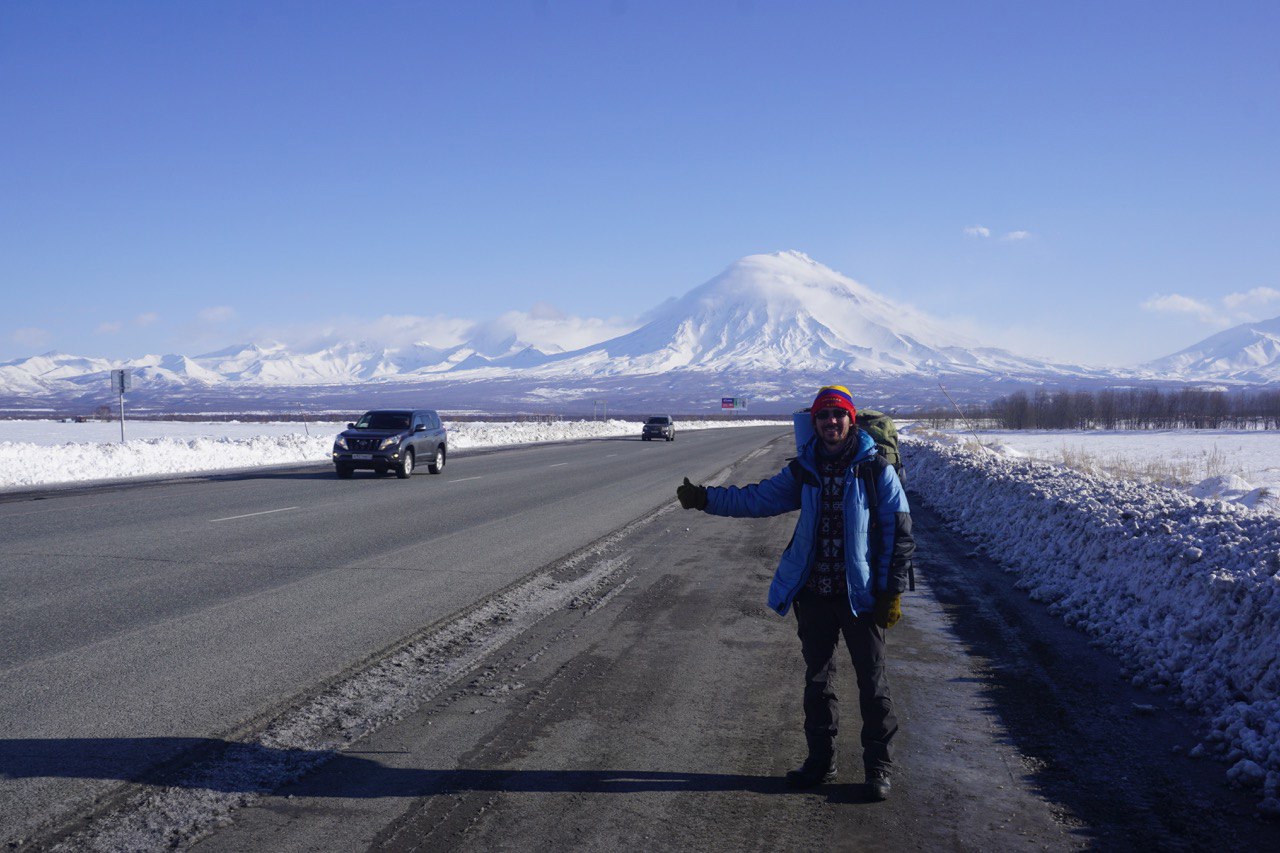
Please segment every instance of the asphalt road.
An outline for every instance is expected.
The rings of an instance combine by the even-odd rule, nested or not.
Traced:
[[[594,563],[617,564],[593,596],[549,616],[483,659],[415,713],[342,751],[313,773],[233,814],[229,823],[195,845],[199,853],[269,849],[281,851],[698,850],[1280,850],[1280,826],[1254,820],[1251,799],[1225,787],[1222,765],[1188,759],[1195,722],[1158,697],[1131,689],[1108,657],[1026,598],[999,567],[976,557],[916,495],[920,585],[905,597],[905,619],[890,632],[890,675],[901,725],[892,797],[886,803],[867,803],[863,797],[852,676],[846,664],[837,679],[846,721],[839,743],[842,774],[836,782],[805,793],[786,789],[781,777],[804,756],[799,709],[802,668],[792,617],[780,618],[764,605],[768,581],[795,519],[730,520],[667,508],[594,556]],[[789,439],[780,439],[729,472],[729,482],[751,482],[778,471],[789,453]]]
[[[647,495],[615,513],[610,535],[565,560],[563,544],[524,561],[566,596],[521,622],[519,607],[464,625],[456,603],[440,603],[441,655],[465,657],[467,643],[490,627],[496,640],[435,681],[414,711],[339,750],[307,756],[309,772],[266,793],[250,778],[220,775],[213,791],[160,775],[132,787],[177,792],[167,806],[210,793],[232,798],[232,808],[152,845],[219,851],[582,849],[716,850],[1247,850],[1280,849],[1280,825],[1255,820],[1250,798],[1224,786],[1223,765],[1188,759],[1196,722],[1164,699],[1129,687],[1115,662],[1013,588],[1012,577],[982,558],[915,494],[920,585],[904,599],[904,620],[890,632],[889,672],[901,727],[890,801],[870,804],[863,799],[851,672],[846,664],[837,676],[846,722],[839,743],[842,773],[836,782],[804,793],[786,789],[781,777],[804,756],[799,708],[802,668],[792,617],[780,618],[764,605],[768,583],[795,516],[739,521],[678,510],[670,499],[674,467],[704,481],[728,458],[741,458],[726,474],[728,482],[749,483],[778,471],[791,451],[789,435],[763,429],[713,453],[683,435],[674,446],[599,442],[602,471],[642,470],[626,479]],[[8,764],[45,772],[27,783],[90,775],[95,761],[120,785],[119,758],[108,755],[111,745],[146,746],[134,735],[63,742],[64,755],[26,757]],[[551,513],[547,542],[587,537],[575,525],[615,495],[592,489],[599,473],[563,483],[572,511]],[[579,446],[492,454],[496,479],[517,454],[531,457],[531,470],[564,471],[563,460],[596,452]],[[109,816],[72,839],[72,848],[120,849]],[[390,551],[413,579],[432,570],[451,587],[464,581],[455,561],[430,570],[398,548]],[[370,573],[369,595],[378,602],[390,557],[353,561],[352,574]],[[482,525],[473,540],[534,529],[516,517]],[[435,489],[438,482],[366,481],[355,489]],[[479,457],[446,470],[446,476],[471,476],[486,460]],[[171,815],[145,801],[140,817],[163,824]],[[227,598],[226,611],[239,612],[261,592]],[[363,604],[354,603],[342,630],[356,631]],[[273,758],[305,750],[257,748],[249,753]],[[428,670],[436,663],[426,652],[405,665]],[[303,477],[322,494],[335,484]],[[262,501],[237,514],[277,508]],[[409,579],[417,591],[443,587]],[[579,488],[593,490],[584,502],[571,497]]]
[[[163,483],[59,490],[0,501],[0,587],[0,825],[8,842],[59,824],[125,780],[134,779],[204,739],[231,736],[405,636],[464,609],[498,589],[670,501],[674,485],[684,474],[700,479],[780,433],[776,427],[681,432],[672,443],[617,439],[456,454],[438,477],[422,471],[406,481],[364,473],[340,482],[327,466],[181,479]]]

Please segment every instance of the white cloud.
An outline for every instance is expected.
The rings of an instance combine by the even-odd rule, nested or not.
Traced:
[[[201,322],[208,323],[223,323],[231,321],[236,317],[236,313],[233,308],[226,306],[214,306],[203,309],[198,313],[198,317]]]
[[[490,320],[478,321],[442,316],[387,315],[374,319],[345,317],[335,318],[319,323],[281,327],[261,327],[247,331],[246,340],[275,340],[297,349],[313,349],[342,342],[369,341],[386,348],[399,348],[421,344],[443,349],[474,340],[495,345],[512,337],[546,352],[575,349],[591,345],[631,331],[638,327],[639,321],[616,318],[602,319],[569,315],[546,303],[537,303],[526,312],[510,311]]]
[[[1218,326],[1226,325],[1230,322],[1219,312],[1211,306],[1192,298],[1177,294],[1155,296],[1142,303],[1142,309],[1151,312],[1156,313],[1190,315],[1205,323]]]
[[[245,324],[238,322],[237,312],[231,306],[210,306],[197,311],[193,317],[165,331],[163,345],[168,352],[191,354],[230,345],[245,344],[257,340],[246,336]],[[135,326],[144,327],[158,322],[161,318],[156,314],[148,312],[136,316],[133,321]]]
[[[121,321],[103,321],[96,327],[95,333],[101,335],[114,335],[123,332],[126,327],[126,323]],[[159,315],[155,313],[145,313],[135,317],[131,322],[132,326],[139,328],[150,326],[159,321]],[[215,318],[205,318],[202,312],[202,319],[212,322]],[[213,311],[222,310],[231,311],[229,309],[208,309]]]
[[[1148,312],[1189,316],[1207,325],[1222,327],[1255,322],[1274,316],[1276,308],[1267,307],[1280,300],[1280,290],[1267,287],[1260,287],[1241,293],[1233,293],[1222,296],[1217,305],[1179,294],[1172,294],[1155,296],[1142,303],[1141,307]]]
[[[991,229],[985,226],[979,225],[964,227],[963,231],[967,236],[979,238],[989,238],[993,235]],[[1003,233],[999,239],[1003,241],[1014,242],[1028,239],[1033,236],[1031,232],[1024,230],[1014,230]]]
[[[509,311],[477,328],[477,332],[483,331],[487,335],[508,333],[543,351],[572,350],[598,343],[634,330],[639,325],[635,321],[616,318],[587,318],[569,315],[546,303],[537,303],[527,312]]]
[[[45,345],[51,337],[50,333],[45,329],[33,327],[14,329],[9,338],[15,343],[27,348],[36,348]]]
[[[1280,290],[1267,287],[1258,287],[1244,293],[1235,293],[1229,294],[1223,298],[1223,303],[1228,309],[1235,310],[1255,306],[1260,308],[1271,302],[1280,300]]]
[[[378,318],[339,317],[316,323],[278,327],[262,327],[250,330],[245,334],[248,340],[276,340],[295,348],[310,349],[346,342],[369,341],[386,348],[396,348],[424,344],[442,349],[459,344],[468,338],[475,325],[474,321],[442,316],[385,315]]]
[[[403,346],[420,343],[443,348],[463,342],[475,325],[473,321],[441,315],[429,316],[402,315],[398,316],[385,315],[373,321],[357,321],[354,327],[360,331],[359,337],[383,341],[390,347]],[[349,331],[345,328],[337,330],[340,334]]]

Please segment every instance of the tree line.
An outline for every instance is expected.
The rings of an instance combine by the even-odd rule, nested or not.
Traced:
[[[1112,430],[1179,429],[1280,429],[1280,390],[1236,391],[1193,389],[1176,389],[1165,391],[1152,387],[1091,391],[1039,390],[1032,393],[1018,391],[981,406],[966,407],[963,418],[987,428],[1014,429],[1101,429]],[[920,419],[939,425],[956,423],[957,412],[941,410],[920,415]]]

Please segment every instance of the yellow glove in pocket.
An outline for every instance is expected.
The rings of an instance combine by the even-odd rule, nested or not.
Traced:
[[[902,617],[900,594],[894,594],[882,593],[877,599],[874,611],[875,624],[884,629],[892,628]]]

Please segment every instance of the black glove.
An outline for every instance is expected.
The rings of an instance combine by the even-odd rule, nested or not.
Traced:
[[[700,485],[693,485],[686,476],[682,485],[677,487],[676,494],[683,509],[705,510],[707,503],[707,489]]]

